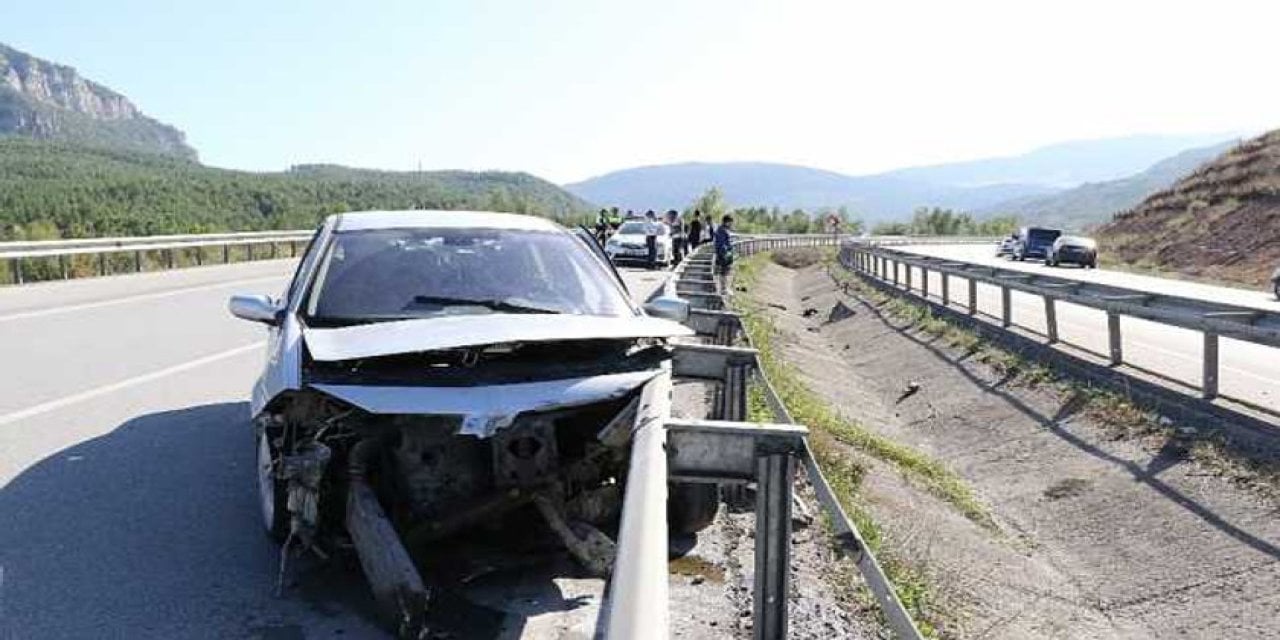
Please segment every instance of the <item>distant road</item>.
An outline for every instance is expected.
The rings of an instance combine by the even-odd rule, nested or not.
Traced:
[[[914,253],[1111,285],[1170,295],[1184,296],[1280,312],[1280,305],[1268,291],[1254,291],[1139,275],[1118,271],[1069,267],[1050,268],[1037,261],[1020,262],[995,257],[995,245],[910,245],[893,248]],[[1199,385],[1202,369],[1202,339],[1200,333],[1129,317],[1122,317],[1124,361],[1142,368],[1162,373],[1190,385]],[[1220,391],[1225,396],[1241,400],[1280,413],[1280,350],[1225,338],[1220,341]],[[1108,338],[1105,315],[1102,311],[1060,302],[1057,310],[1060,336],[1065,341],[1100,354],[1108,351]],[[1040,297],[1014,292],[1012,296],[1014,323],[1042,333],[1045,331],[1044,308]],[[979,308],[994,313],[1000,306],[999,289],[993,286],[979,285]],[[935,295],[941,288],[940,276],[935,275],[929,288]]]
[[[383,637],[368,619],[368,594],[359,580],[309,580],[309,589],[279,599],[273,596],[278,559],[277,547],[266,539],[258,522],[252,441],[246,398],[263,359],[265,329],[230,316],[225,305],[231,293],[281,294],[292,270],[293,261],[268,261],[0,288],[0,359],[6,373],[0,392],[0,638],[218,638]],[[624,272],[635,298],[643,299],[665,281],[665,272]],[[339,584],[329,591],[315,585]]]

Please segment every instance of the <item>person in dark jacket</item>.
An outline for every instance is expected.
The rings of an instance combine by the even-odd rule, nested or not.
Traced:
[[[695,210],[694,216],[688,227],[688,240],[690,252],[696,249],[702,241],[703,235],[703,225],[700,210]]]
[[[726,214],[716,229],[714,235],[714,248],[718,273],[727,274],[733,262],[732,241],[730,233],[732,224],[732,217]]]

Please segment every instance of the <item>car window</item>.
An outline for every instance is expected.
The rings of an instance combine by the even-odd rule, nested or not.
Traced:
[[[296,299],[300,296],[305,282],[309,273],[321,252],[318,240],[323,229],[323,225],[313,234],[304,251],[302,259],[299,263],[292,280],[286,292],[284,303],[291,308]]]
[[[569,234],[557,231],[452,228],[446,229],[389,229],[336,232],[313,284],[306,311],[307,320],[337,323],[490,313],[555,313],[615,316],[634,312],[618,285],[594,256]]]

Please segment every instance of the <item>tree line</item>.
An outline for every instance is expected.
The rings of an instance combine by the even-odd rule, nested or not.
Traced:
[[[756,234],[774,233],[801,234],[830,233],[829,220],[832,215],[838,220],[840,232],[846,234],[861,234],[866,226],[859,216],[851,214],[845,206],[819,208],[808,211],[799,207],[785,213],[778,207],[730,207],[720,189],[711,187],[685,209],[686,216],[696,210],[718,221],[726,213],[733,217],[735,230],[741,233]],[[1012,233],[1020,225],[1017,216],[999,216],[976,219],[970,214],[936,207],[917,208],[909,221],[880,222],[871,227],[870,232],[874,235],[999,236]]]

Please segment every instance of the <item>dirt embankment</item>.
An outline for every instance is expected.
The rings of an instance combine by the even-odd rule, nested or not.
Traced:
[[[1188,276],[1257,286],[1265,284],[1280,262],[1280,131],[1275,131],[1245,142],[1166,189],[1151,196],[1135,208],[1117,215],[1114,220],[1096,231],[1105,256],[1135,267],[1177,271]]]
[[[1054,386],[1028,387],[974,357],[899,322],[870,300],[840,293],[820,266],[792,270],[769,263],[751,292],[777,327],[774,346],[812,388],[847,418],[936,458],[960,475],[989,509],[995,526],[983,526],[871,455],[850,449],[867,467],[861,495],[886,536],[886,548],[921,571],[934,589],[933,605],[943,636],[973,638],[1139,638],[1194,637],[1266,638],[1280,636],[1280,521],[1274,499],[1239,485],[1190,459],[1185,443],[1155,433],[1123,437],[1093,420],[1082,399]]]

